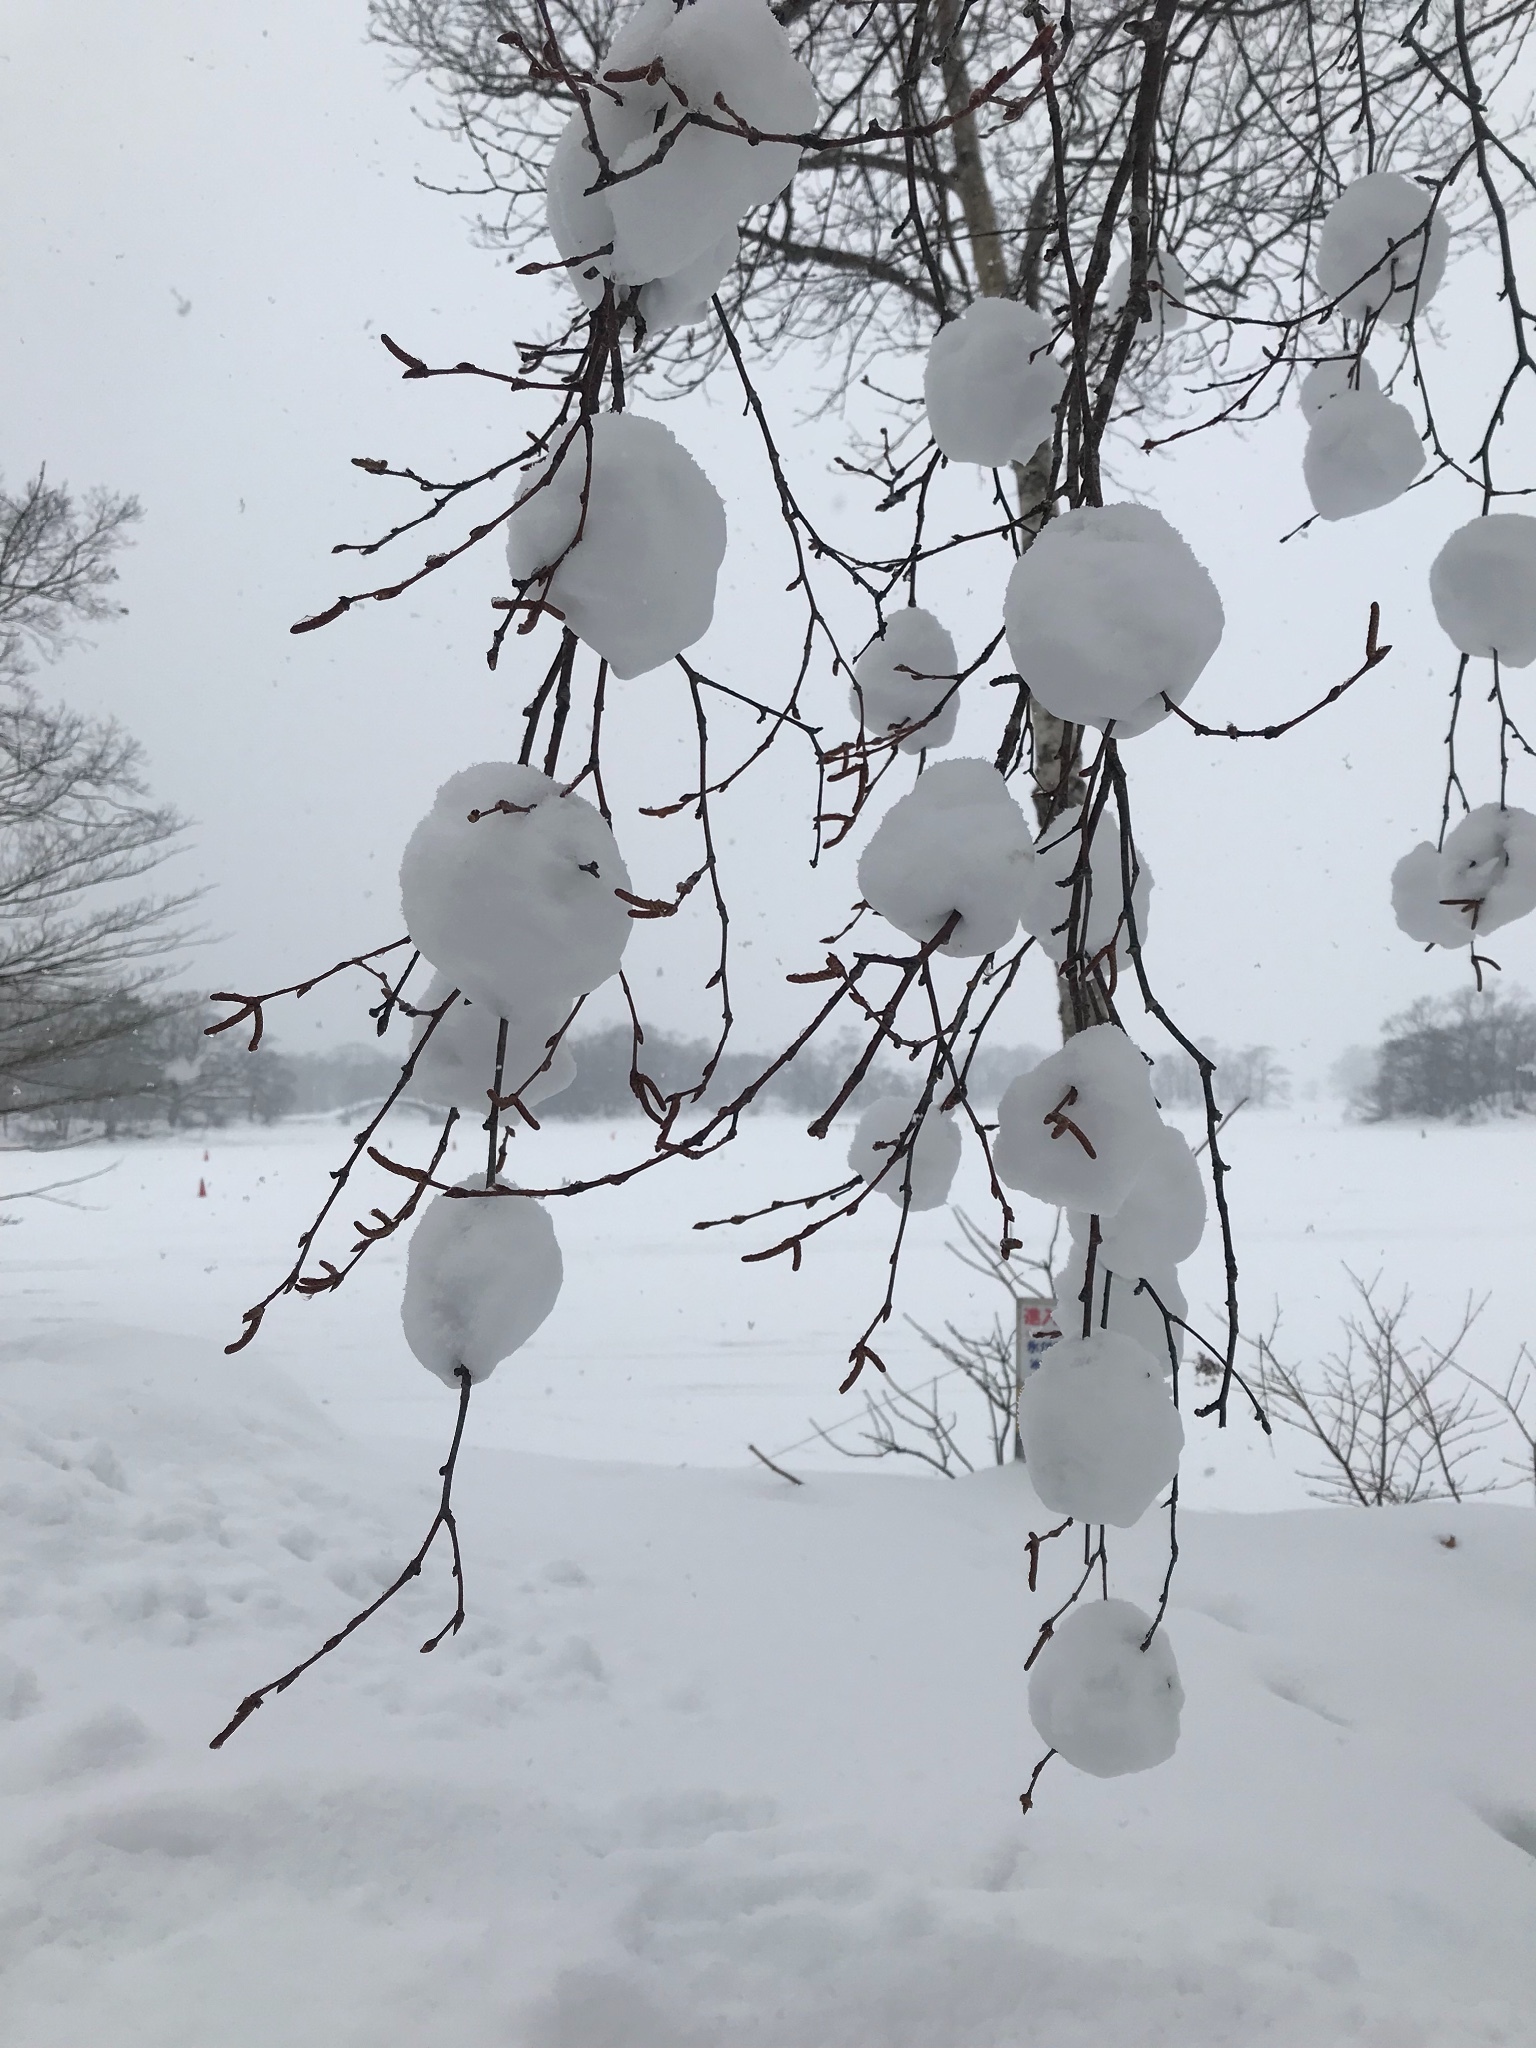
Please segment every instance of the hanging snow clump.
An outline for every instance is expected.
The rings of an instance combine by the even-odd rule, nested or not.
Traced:
[[[419,1014],[413,1026],[411,1049],[418,1052],[411,1080],[411,1093],[425,1101],[484,1113],[496,1069],[501,1018],[489,1006],[460,997],[424,1039],[431,1017]],[[565,1023],[571,1004],[563,996],[533,1012],[525,1009],[506,1015],[508,1030],[502,1067],[503,1093],[518,1091],[520,1100],[530,1108],[561,1093],[576,1078],[576,1062],[564,1040],[551,1055],[548,1043]],[[453,983],[439,969],[413,1007],[428,1012],[440,1006],[451,992]]]
[[[1142,1272],[1119,1273],[1101,1244],[1096,1253],[1088,1308],[1090,1330],[1118,1334],[1136,1342],[1155,1362],[1160,1372],[1167,1377],[1184,1356],[1184,1323],[1189,1305],[1172,1264]],[[1069,1212],[1072,1242],[1065,1266],[1056,1279],[1060,1318],[1075,1330],[1080,1329],[1084,1289],[1087,1279],[1087,1225],[1083,1212]]]
[[[1395,865],[1392,877],[1392,902],[1397,923],[1406,935],[1418,942],[1452,948],[1464,946],[1536,910],[1536,817],[1524,810],[1490,804],[1474,808],[1448,835],[1441,850],[1424,841]]]
[[[1049,958],[1059,963],[1067,959],[1074,894],[1074,875],[1081,859],[1083,810],[1079,805],[1063,812],[1043,829],[1035,843],[1035,860],[1027,873],[1020,921],[1024,930],[1033,935]],[[1106,806],[1101,812],[1091,842],[1087,885],[1080,891],[1079,924],[1082,934],[1080,951],[1092,959],[1119,945],[1128,936],[1119,816]],[[1152,875],[1139,853],[1135,854],[1131,907],[1138,943],[1145,943]]]
[[[926,943],[958,912],[960,922],[939,950],[950,957],[980,957],[1005,945],[1017,929],[1021,879],[1033,857],[1031,836],[1023,813],[992,763],[965,758],[937,763],[920,776],[913,791],[898,800],[881,821],[857,864],[860,894],[877,913],[911,937]]]
[[[1107,1216],[1120,1207],[1157,1144],[1160,1125],[1146,1060],[1117,1026],[1103,1024],[1076,1033],[1061,1049],[1009,1084],[998,1105],[998,1129],[993,1148],[994,1163],[1001,1180],[1044,1201]]]
[[[608,825],[594,807],[528,765],[485,762],[450,777],[407,844],[400,870],[402,909],[413,942],[450,983],[496,1016],[563,1015],[577,996],[595,988],[616,972],[633,924],[616,890],[629,888],[630,878]]]
[[[776,198],[791,181],[802,153],[799,144],[748,139],[699,122],[730,123],[737,117],[758,134],[804,133],[815,124],[819,105],[814,84],[764,0],[698,0],[678,9],[671,0],[645,0],[622,26],[599,69],[600,84],[570,118],[553,151],[546,190],[548,227],[584,305],[598,306],[608,277],[623,291],[641,286],[640,311],[649,327],[690,324],[706,314],[709,298],[737,257],[739,221],[751,210]]]
[[[1192,1255],[1202,1239],[1206,1217],[1205,1188],[1197,1162],[1182,1132],[1162,1121],[1127,1197],[1112,1214],[1102,1219],[1100,1253],[1114,1274],[1135,1277],[1163,1274]],[[1074,1239],[1087,1239],[1090,1218],[1077,1210],[1068,1217]]]
[[[855,686],[850,691],[850,707],[871,734],[881,735],[897,727],[927,721],[899,741],[899,751],[910,754],[946,744],[953,736],[958,713],[958,691],[954,682],[959,664],[952,637],[931,613],[914,606],[892,613],[880,634],[859,657],[854,668]],[[945,697],[943,709],[932,715]]]
[[[1380,394],[1379,378],[1367,360],[1347,357],[1321,361],[1313,365],[1301,381],[1297,398],[1308,422],[1315,422],[1334,399],[1347,393]]]
[[[957,1119],[929,1106],[914,1142],[905,1154],[893,1158],[897,1144],[911,1123],[920,1099],[918,1094],[894,1094],[877,1098],[860,1116],[848,1154],[848,1166],[867,1183],[878,1183],[878,1191],[899,1205],[905,1200],[905,1183],[910,1175],[912,1210],[940,1208],[946,1200],[961,1158],[962,1141]]]
[[[1328,521],[1343,520],[1383,506],[1401,496],[1425,464],[1424,449],[1411,414],[1405,407],[1377,392],[1344,390],[1321,405],[1311,427],[1303,459],[1304,478],[1316,513]]]
[[[1051,1345],[1025,1383],[1020,1400],[1019,1427],[1026,1468],[1040,1501],[1053,1512],[1084,1522],[1131,1528],[1175,1477],[1184,1442],[1183,1424],[1153,1355],[1125,1336],[1095,1329],[1087,1338],[1064,1336]]]
[[[1168,715],[1162,696],[1181,703],[1218,647],[1225,624],[1221,601],[1207,572],[1171,524],[1151,508],[1124,504],[1073,510],[1048,523],[1012,571],[1005,598],[1005,622],[1011,657],[1037,699],[1060,719],[1103,729],[1113,719],[1117,738],[1139,735]]]
[[[1449,225],[1438,213],[1430,218],[1435,197],[1421,185],[1394,172],[1365,175],[1344,189],[1325,218],[1317,243],[1316,274],[1319,287],[1336,303],[1335,310],[1344,318],[1362,320],[1373,314],[1393,325],[1404,325],[1430,302],[1443,278],[1449,246]]]
[[[1075,1607],[1055,1629],[1031,1675],[1028,1698],[1030,1719],[1039,1736],[1076,1768],[1099,1778],[1151,1769],[1171,1757],[1177,1745],[1184,1694],[1167,1634],[1161,1627],[1142,1651],[1153,1620],[1129,1601],[1103,1600]]]
[[[512,576],[520,583],[552,570],[542,594],[578,636],[609,662],[616,677],[627,680],[655,668],[701,638],[712,621],[717,574],[726,547],[726,520],[721,498],[692,458],[664,425],[632,414],[604,413],[591,419],[590,459],[586,433],[574,429],[557,454],[532,472],[508,521],[507,557]]]
[[[983,298],[973,301],[958,319],[941,328],[930,347],[924,373],[924,392],[930,429],[936,445],[949,460],[995,467],[1027,459],[1053,434],[1054,411],[1065,389],[1066,373],[1049,353],[1053,335],[1049,323],[1034,310],[1013,299]]]
[[[1465,654],[1486,658],[1497,655],[1502,665],[1521,669],[1536,660],[1536,516],[1500,512],[1476,518],[1455,531],[1441,549],[1430,569],[1430,589],[1438,621],[1453,643]]]
[[[1186,324],[1188,313],[1185,304],[1172,302],[1185,300],[1188,292],[1187,274],[1177,256],[1167,251],[1150,255],[1146,271],[1146,286],[1150,302],[1150,311],[1138,324],[1138,339],[1142,328],[1147,328],[1154,339],[1161,340],[1165,334],[1176,332]],[[1124,312],[1129,295],[1132,271],[1132,257],[1126,256],[1110,276],[1105,296],[1105,311],[1110,321],[1118,321]]]
[[[491,1195],[478,1180],[461,1184],[474,1192],[462,1197],[436,1195],[416,1226],[409,1245],[402,1322],[407,1343],[419,1361],[453,1388],[458,1366],[465,1366],[474,1382],[486,1378],[498,1363],[524,1345],[550,1313],[560,1292],[564,1269],[553,1225],[545,1209],[532,1199]]]

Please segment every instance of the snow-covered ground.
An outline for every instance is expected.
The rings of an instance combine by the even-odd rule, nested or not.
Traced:
[[[279,1304],[257,1344],[231,1361],[219,1349],[281,1269],[337,1155],[337,1127],[293,1127],[5,1161],[11,1187],[120,1162],[65,1209],[32,1203],[0,1238],[0,1572],[0,2041],[8,2048],[404,2048],[983,2048],[1358,2042],[1377,2048],[1536,2043],[1536,1564],[1529,1504],[1354,1512],[1298,1507],[1297,1444],[1193,1424],[1170,1631],[1188,1697],[1179,1754],[1157,1773],[1100,1783],[1054,1763],[1026,1820],[1016,1804],[1040,1748],[1026,1720],[1021,1666],[1036,1624],[1076,1575],[1064,1543],[1046,1547],[1037,1598],[1025,1590],[1024,1538],[1047,1524],[1017,1467],[957,1482],[844,1464],[816,1442],[787,1457],[808,1483],[796,1490],[748,1460],[857,1410],[834,1392],[848,1342],[878,1296],[885,1213],[789,1270],[733,1263],[730,1245],[687,1224],[837,1178],[842,1154],[765,1119],[737,1159],[646,1177],[626,1194],[554,1207],[566,1254],[566,1293],[528,1351],[475,1393],[458,1488],[471,1617],[430,1659],[415,1648],[451,1611],[445,1563],[214,1754],[205,1745],[242,1695],[306,1654],[389,1579],[428,1526],[453,1402],[405,1353],[396,1321],[403,1248],[382,1245],[334,1299]],[[1430,1335],[1490,1287],[1477,1362],[1497,1370],[1531,1322],[1536,1191],[1526,1127],[1343,1129],[1330,1112],[1242,1116],[1228,1134],[1252,1328],[1279,1302],[1299,1356],[1332,1339],[1352,1267],[1414,1288]],[[901,1306],[928,1321],[986,1322],[989,1292],[948,1254],[943,1213],[918,1219]],[[539,1149],[551,1180],[607,1167],[641,1132],[552,1125]],[[1113,1590],[1151,1606],[1161,1574],[1162,1517],[1112,1542]],[[921,1370],[921,1342],[896,1326],[891,1365]],[[1198,1308],[1217,1299],[1215,1267],[1192,1268]]]

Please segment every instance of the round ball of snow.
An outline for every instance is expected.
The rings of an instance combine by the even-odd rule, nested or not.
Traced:
[[[859,861],[858,882],[865,901],[900,930],[919,941],[930,941],[956,911],[961,915],[953,934],[939,950],[952,957],[979,957],[1005,945],[1017,929],[1021,876],[1033,857],[1031,835],[1023,814],[996,768],[981,760],[960,759],[933,764],[920,776],[914,789],[895,803],[879,825]]]
[[[1153,1619],[1130,1602],[1106,1600],[1072,1608],[1041,1652],[1030,1678],[1028,1701],[1031,1722],[1042,1740],[1078,1769],[1098,1777],[1111,1777],[1153,1768],[1171,1757],[1177,1745],[1184,1696],[1167,1633],[1161,1627],[1143,1652],[1142,1646]]]
[[[861,1113],[848,1154],[848,1167],[899,1205],[906,1199],[905,1188],[910,1176],[910,1208],[924,1211],[944,1205],[961,1157],[961,1133],[956,1119],[929,1106],[914,1143],[898,1157],[897,1148],[912,1121],[920,1096],[903,1094],[880,1097]]]
[[[1389,323],[1402,325],[1430,302],[1443,277],[1449,245],[1449,226],[1439,214],[1430,220],[1433,195],[1406,177],[1393,173],[1374,173],[1356,180],[1341,193],[1324,220],[1317,244],[1316,273],[1318,283],[1344,317],[1360,320],[1374,312]]]
[[[993,1145],[994,1164],[1003,1181],[1042,1200],[1107,1216],[1120,1207],[1156,1145],[1160,1124],[1146,1062],[1124,1032],[1106,1023],[1077,1033],[1057,1052],[1011,1083],[998,1104],[998,1129]]]
[[[1153,1359],[1162,1375],[1171,1375],[1174,1365],[1182,1362],[1188,1303],[1173,1265],[1141,1274],[1116,1272],[1101,1246],[1096,1254],[1089,1310],[1091,1330],[1106,1330],[1132,1339]],[[1073,1240],[1063,1269],[1056,1279],[1058,1325],[1076,1332],[1081,1332],[1087,1251],[1087,1217],[1076,1211],[1069,1217]]]
[[[1430,590],[1438,620],[1454,644],[1464,653],[1485,658],[1496,654],[1504,665],[1520,668],[1536,660],[1536,516],[1499,512],[1475,519],[1451,534],[1430,568]]]
[[[412,1051],[420,1048],[410,1083],[410,1094],[428,1102],[455,1106],[485,1114],[495,1077],[501,1018],[489,1007],[460,997],[426,1036],[432,1018],[423,1014],[415,1019],[411,1040]],[[508,1030],[502,1067],[502,1095],[515,1093],[530,1108],[561,1093],[576,1078],[576,1061],[564,1041],[550,1054],[548,1043],[564,1023],[574,1000],[562,997],[546,1005],[541,1014],[520,1013],[507,1018]],[[441,1005],[451,992],[452,983],[438,970],[414,1007],[429,1012]]]
[[[1374,395],[1380,392],[1379,378],[1369,362],[1352,358],[1329,359],[1314,364],[1301,381],[1298,396],[1303,413],[1309,422],[1317,419],[1332,400],[1345,393],[1358,392]]]
[[[946,744],[953,735],[958,713],[958,690],[954,679],[959,665],[952,637],[930,613],[915,606],[891,614],[882,633],[859,657],[854,668],[855,686],[850,692],[850,706],[870,733],[881,734],[903,725],[919,725],[899,742],[899,750],[908,754]],[[941,711],[931,716],[947,696]]]
[[[413,834],[402,858],[400,877],[403,914],[414,944],[458,989],[499,1018],[540,1012],[596,987],[616,971],[633,924],[615,892],[631,882],[608,825],[592,805],[527,765],[485,762],[453,776],[439,790],[432,809]]]
[[[1083,808],[1065,810],[1042,831],[1035,844],[1035,860],[1026,875],[1020,922],[1053,961],[1063,962],[1067,957],[1075,899],[1081,954],[1091,959],[1121,945],[1128,934],[1120,826],[1117,815],[1106,806],[1100,813],[1089,850],[1086,881],[1080,884],[1075,878],[1082,861]],[[1138,943],[1145,943],[1152,876],[1139,851],[1134,858],[1130,909]]]
[[[466,1366],[474,1382],[488,1377],[495,1365],[525,1344],[552,1310],[561,1288],[564,1267],[548,1212],[531,1199],[482,1192],[478,1195],[433,1197],[416,1226],[409,1245],[402,1322],[407,1343],[417,1359],[449,1385],[457,1387],[456,1368]]]
[[[1202,1238],[1206,1217],[1206,1194],[1199,1166],[1183,1133],[1162,1122],[1144,1164],[1119,1208],[1101,1222],[1101,1250],[1108,1266],[1117,1275],[1137,1277],[1162,1273],[1192,1255]],[[1073,1235],[1087,1237],[1088,1218],[1074,1214]]]
[[[1026,460],[1052,435],[1054,411],[1065,388],[1066,373],[1050,354],[1051,326],[1034,310],[1014,300],[984,298],[974,301],[958,319],[941,328],[930,348],[924,372],[924,392],[932,439],[949,460],[993,467]]]
[[[1113,718],[1122,737],[1143,731],[1166,715],[1162,695],[1179,704],[1188,693],[1223,637],[1224,613],[1213,582],[1180,535],[1158,512],[1132,504],[1070,511],[1049,523],[1011,572],[1005,599],[1005,623],[1012,660],[1038,699],[1060,719],[1102,728]]]
[[[1155,1359],[1131,1338],[1098,1329],[1087,1338],[1064,1336],[1050,1346],[1022,1389],[1018,1424],[1027,1472],[1045,1507],[1079,1521],[1128,1528],[1136,1523],[1175,1476],[1184,1441],[1183,1425]]]
[[[1146,286],[1151,309],[1139,321],[1138,330],[1145,327],[1152,337],[1158,339],[1183,327],[1188,317],[1187,308],[1182,302],[1189,292],[1187,275],[1179,259],[1169,251],[1149,256],[1146,272]],[[1106,292],[1105,307],[1110,320],[1117,321],[1124,312],[1129,294],[1133,260],[1127,255],[1111,275]]]
[[[717,575],[726,547],[725,512],[718,494],[693,459],[664,425],[634,415],[605,413],[591,420],[591,443],[579,427],[526,482],[508,524],[507,558],[513,578],[521,583],[549,571],[547,599],[579,637],[608,660],[616,676],[627,680],[670,660],[705,634],[712,620]]]
[[[1304,477],[1315,511],[1326,520],[1341,520],[1378,508],[1401,496],[1425,464],[1424,450],[1410,412],[1378,392],[1344,391],[1322,406],[1311,428],[1303,458]]]
[[[1394,867],[1392,878],[1392,902],[1397,923],[1406,935],[1422,943],[1452,948],[1464,946],[1536,909],[1536,816],[1519,809],[1486,805],[1475,808],[1448,834],[1441,850],[1424,841]]]

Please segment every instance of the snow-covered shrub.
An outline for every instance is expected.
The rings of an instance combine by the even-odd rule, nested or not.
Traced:
[[[1018,927],[1020,883],[1033,857],[1032,839],[1024,815],[999,772],[989,762],[958,758],[928,767],[911,792],[897,801],[881,821],[858,863],[858,881],[863,898],[884,918],[911,937],[927,942],[959,911],[961,920],[939,951],[954,957],[979,957],[1006,944]]]
[[[465,1196],[435,1195],[411,1234],[401,1315],[406,1340],[416,1359],[452,1387],[462,1365],[477,1382],[528,1341],[554,1307],[563,1279],[562,1259],[551,1220],[543,1207],[529,1198],[485,1193],[480,1182],[465,1182]]]
[[[1373,313],[1391,324],[1403,325],[1430,302],[1443,279],[1449,244],[1449,224],[1437,213],[1430,219],[1435,197],[1420,185],[1396,173],[1378,171],[1352,182],[1333,204],[1319,233],[1315,266],[1318,283],[1343,317],[1362,320]]]
[[[858,1121],[848,1155],[849,1168],[899,1205],[906,1199],[905,1188],[910,1179],[911,1209],[924,1210],[943,1207],[960,1161],[962,1141],[957,1119],[930,1105],[913,1143],[897,1158],[896,1150],[916,1111],[920,1097],[915,1094],[881,1096],[864,1110]]]
[[[1316,513],[1329,521],[1341,520],[1384,506],[1403,494],[1424,465],[1424,449],[1410,412],[1378,392],[1343,390],[1323,403],[1314,418],[1303,457],[1304,478]]]
[[[1206,1216],[1205,1190],[1198,1164],[1182,1132],[1163,1122],[1128,1195],[1115,1211],[1101,1221],[1101,1252],[1108,1268],[1120,1276],[1153,1276],[1164,1273],[1192,1255],[1203,1236]],[[1075,1210],[1069,1219],[1075,1240],[1087,1238],[1089,1217]]]
[[[1518,668],[1529,666],[1536,657],[1536,517],[1518,513],[1494,513],[1469,521],[1449,537],[1430,568],[1430,590],[1437,618],[1454,645],[1469,655],[1488,658],[1497,655],[1502,665]]]
[[[633,924],[617,892],[631,881],[608,825],[593,806],[528,765],[492,762],[460,771],[440,787],[431,810],[407,843],[400,870],[402,908],[412,939],[425,957],[461,991],[496,1015],[543,1014],[598,986],[616,972]]]
[[[1442,849],[1422,841],[1393,870],[1391,887],[1394,916],[1403,933],[1419,942],[1451,948],[1465,946],[1536,909],[1536,816],[1523,810],[1488,804],[1472,809],[1447,836]]]
[[[955,678],[959,664],[952,638],[934,615],[913,605],[888,615],[882,632],[859,657],[854,668],[855,687],[850,690],[850,707],[871,734],[880,735],[904,725],[919,725],[899,742],[899,750],[909,754],[946,744],[953,735],[959,709]]]
[[[655,668],[701,638],[712,621],[717,575],[727,545],[724,505],[701,469],[665,426],[633,414],[601,413],[590,421],[590,453],[586,433],[572,431],[555,455],[531,472],[508,523],[507,558],[514,580],[540,579],[540,592],[577,635],[609,661],[615,675],[626,680]]]
[[[981,298],[972,302],[958,319],[940,328],[930,347],[924,371],[924,395],[932,438],[948,460],[994,467],[1026,460],[1052,435],[1054,413],[1065,387],[1066,373],[1049,352],[1053,337],[1049,322],[1029,307],[1011,299]]]
[[[495,1076],[501,1017],[488,1005],[459,998],[426,1037],[430,1016],[417,1016],[412,1033],[412,1049],[421,1048],[413,1071],[411,1093],[421,1100],[483,1112]],[[503,1064],[503,1092],[521,1089],[520,1099],[530,1108],[561,1093],[576,1077],[576,1062],[564,1041],[550,1054],[548,1044],[564,1023],[569,1007],[563,998],[532,1012],[505,1013],[508,1027]],[[425,1012],[441,1006],[452,990],[451,981],[439,969],[414,1007]]]
[[[1140,505],[1075,509],[1050,522],[1011,572],[1005,600],[1005,621],[1010,655],[1037,698],[1060,719],[1103,729],[1113,719],[1118,737],[1138,735],[1168,715],[1162,697],[1181,704],[1216,650],[1224,628],[1224,612],[1213,582],[1180,535],[1161,514]]]
[[[1300,382],[1298,398],[1303,413],[1309,422],[1315,422],[1334,398],[1349,393],[1380,394],[1380,383],[1377,374],[1369,362],[1361,358],[1348,357],[1323,360],[1313,365]]]
[[[759,133],[798,134],[815,124],[816,89],[764,0],[695,0],[679,9],[669,0],[644,0],[619,30],[599,69],[604,89],[591,90],[562,133],[551,161],[547,189],[547,224],[584,304],[599,305],[606,277],[624,289],[641,286],[641,316],[658,329],[701,317],[710,296],[736,258],[738,224],[750,210],[778,196],[793,175],[801,154],[798,144],[752,140],[688,119],[691,111],[723,124],[738,119]]]
[[[1161,1130],[1146,1061],[1124,1032],[1107,1023],[1076,1033],[1060,1051],[1011,1083],[998,1104],[998,1130],[993,1146],[994,1164],[1003,1181],[1042,1200],[1107,1216],[1118,1209],[1149,1160]]]
[[[1155,1356],[1124,1334],[1095,1330],[1089,1337],[1064,1336],[1052,1344],[1025,1383],[1020,1402],[1019,1425],[1030,1481],[1045,1507],[1083,1523],[1133,1527],[1174,1477],[1184,1442],[1183,1426]]]
[[[1075,893],[1078,897],[1080,952],[1093,959],[1110,947],[1122,948],[1128,935],[1120,822],[1108,805],[1101,812],[1090,843],[1087,886],[1076,893],[1073,878],[1082,858],[1083,809],[1077,806],[1063,811],[1044,828],[1035,843],[1035,859],[1026,873],[1020,920],[1023,930],[1033,935],[1050,958],[1060,963],[1067,959]],[[1152,878],[1150,869],[1138,851],[1129,906],[1138,943],[1145,943]]]
[[[1142,1649],[1153,1619],[1132,1603],[1112,1598],[1077,1606],[1056,1628],[1031,1673],[1028,1698],[1030,1718],[1040,1737],[1078,1769],[1100,1778],[1147,1770],[1169,1759],[1177,1745],[1184,1695],[1167,1633],[1161,1628]]]
[[[1188,320],[1187,306],[1182,303],[1188,296],[1188,279],[1182,264],[1172,252],[1162,251],[1151,254],[1146,267],[1146,286],[1151,309],[1139,324],[1147,327],[1155,338],[1178,331]],[[1132,258],[1126,255],[1111,274],[1105,293],[1105,310],[1111,320],[1118,320],[1123,314],[1129,295],[1132,271]]]

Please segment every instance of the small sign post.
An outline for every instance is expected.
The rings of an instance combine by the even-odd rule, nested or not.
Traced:
[[[1014,1440],[1014,1457],[1021,1460],[1023,1455],[1018,1423],[1019,1407],[1026,1375],[1037,1368],[1046,1350],[1061,1334],[1055,1322],[1055,1301],[1047,1297],[1016,1294]]]

